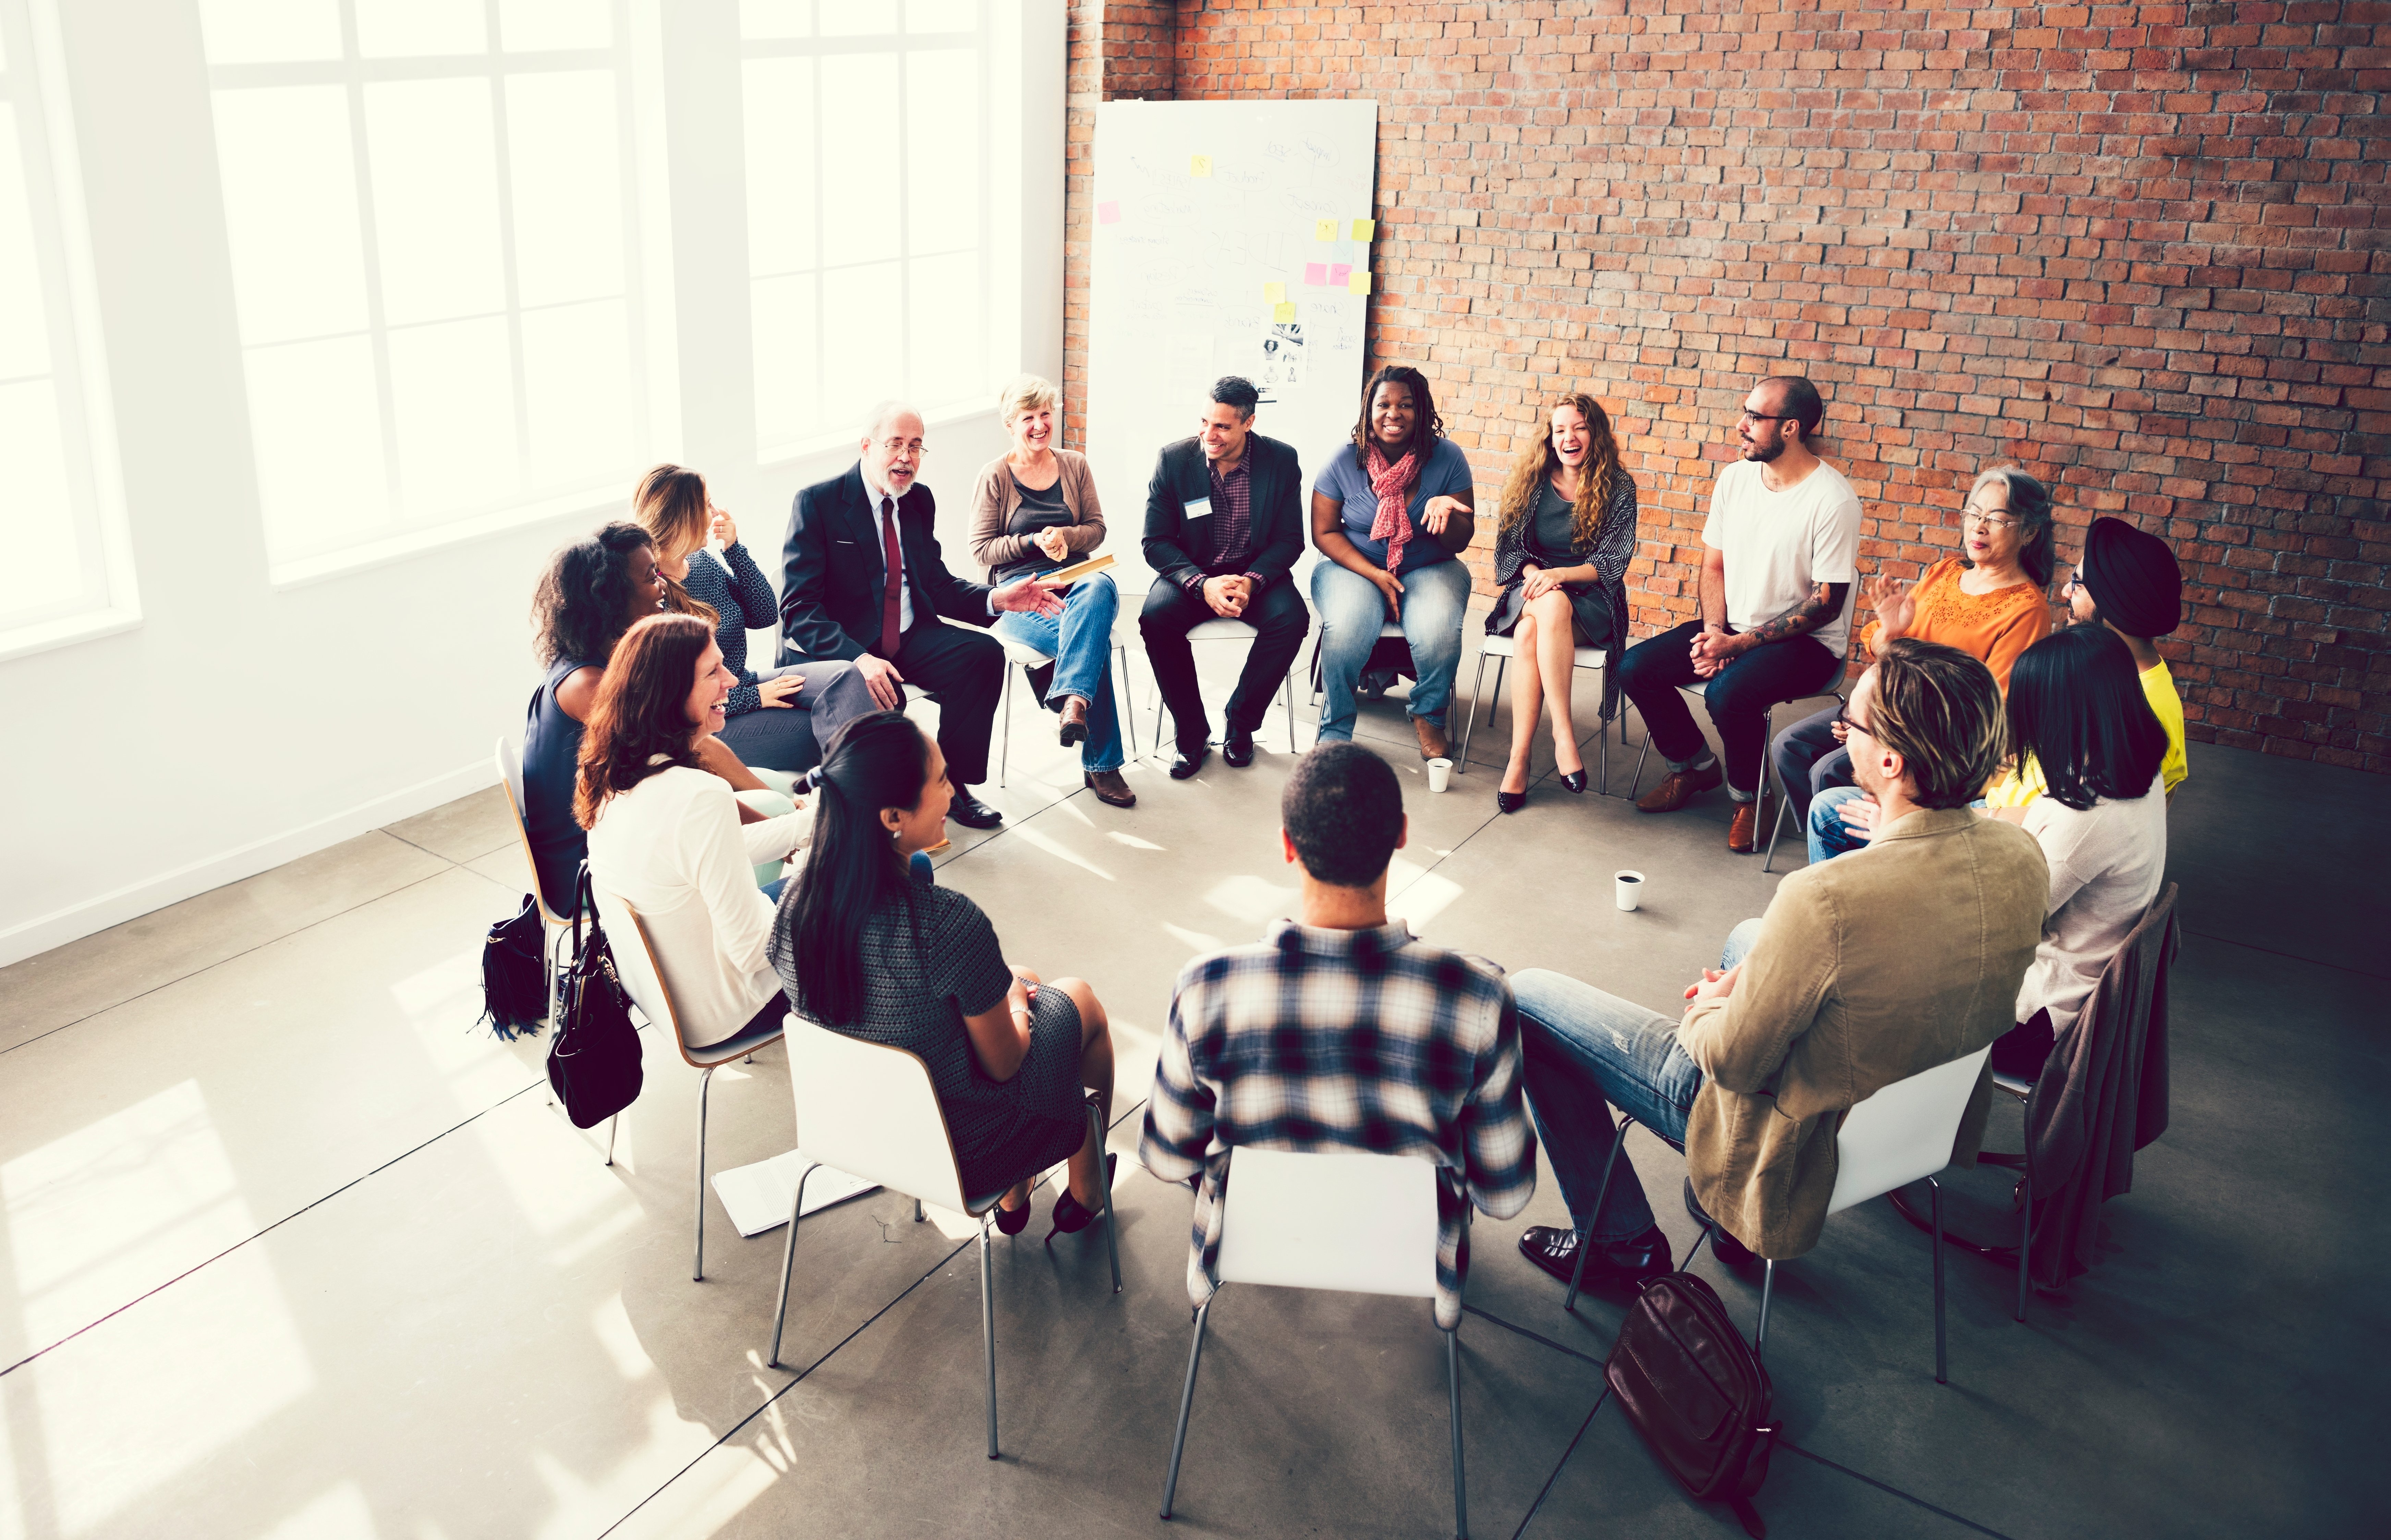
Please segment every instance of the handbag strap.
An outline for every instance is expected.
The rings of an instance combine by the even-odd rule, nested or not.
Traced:
[[[583,954],[582,919],[585,912],[589,916],[590,942],[595,943],[601,935],[594,905],[594,897],[588,865],[586,860],[578,867],[575,883],[573,916],[575,957],[577,965]]]

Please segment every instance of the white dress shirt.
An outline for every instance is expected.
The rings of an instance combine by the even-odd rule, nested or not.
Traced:
[[[776,910],[756,885],[753,866],[789,856],[810,834],[810,809],[742,826],[730,783],[698,768],[668,765],[629,790],[608,797],[589,833],[588,859],[602,920],[618,960],[638,943],[631,918],[618,908],[626,901],[639,912],[690,1046],[707,1046],[734,1037],[782,990],[766,953]]]
[[[889,537],[889,525],[898,523],[898,509],[902,500],[877,485],[867,466],[861,472],[875,521],[875,537],[880,541],[884,558]],[[901,528],[899,524],[898,536],[899,588],[899,633],[910,632],[913,625],[913,612],[910,582],[905,580],[901,542]],[[991,592],[987,602],[987,612],[991,618],[998,614]]]

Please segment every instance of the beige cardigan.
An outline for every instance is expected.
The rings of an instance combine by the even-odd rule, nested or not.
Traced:
[[[1000,567],[1041,555],[1029,537],[1006,533],[1021,498],[1005,457],[1001,456],[984,467],[976,485],[969,537],[973,558],[983,566],[985,577]],[[1058,486],[1075,523],[1066,527],[1065,541],[1071,557],[1083,557],[1101,545],[1105,536],[1105,521],[1086,457],[1078,451],[1053,449],[1060,469]]]
[[[1706,1076],[1688,1116],[1685,1148],[1693,1188],[1704,1210],[1755,1253],[1777,1261],[1801,1256],[1816,1244],[1836,1180],[1839,1115],[1888,1084],[1973,1053],[2013,1027],[2016,992],[2040,942],[2049,879],[2042,848],[2023,828],[1962,809],[1913,811],[1886,827],[1868,848],[1786,876],[1729,995],[1697,1002],[1685,1012],[1678,1041]],[[1989,1080],[1981,1075],[1950,1155],[1955,1163],[1972,1166],[1989,1110]]]

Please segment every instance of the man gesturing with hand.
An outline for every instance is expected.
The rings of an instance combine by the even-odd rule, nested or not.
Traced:
[[[795,500],[785,547],[781,614],[783,664],[834,658],[855,662],[875,701],[885,709],[902,709],[907,683],[925,691],[941,707],[938,741],[955,794],[948,815],[967,827],[984,830],[1002,822],[1002,813],[979,800],[973,789],[985,779],[993,720],[1006,666],[1002,647],[984,628],[1002,611],[1056,614],[1062,605],[1052,585],[1031,576],[996,589],[957,577],[946,568],[935,533],[935,498],[918,480],[926,450],[924,421],[910,406],[891,401],[873,407],[863,428],[858,463],[843,475],[803,489]]]

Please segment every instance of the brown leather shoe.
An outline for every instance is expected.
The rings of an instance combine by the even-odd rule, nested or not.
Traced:
[[[1665,776],[1654,790],[1638,800],[1637,808],[1644,812],[1664,812],[1676,810],[1686,805],[1696,794],[1718,786],[1723,781],[1723,768],[1714,760],[1709,767],[1680,771],[1673,770]]]
[[[1751,801],[1739,801],[1734,804],[1734,810],[1727,840],[1728,848],[1732,852],[1749,854],[1754,850],[1757,829],[1764,822],[1767,810],[1767,799],[1764,795]]]
[[[1062,746],[1074,746],[1084,740],[1088,732],[1089,703],[1082,697],[1073,694],[1066,697],[1060,716],[1059,741]]]
[[[1423,760],[1448,757],[1450,749],[1448,738],[1442,727],[1428,718],[1414,717],[1412,721]]]
[[[1102,801],[1110,806],[1120,808],[1133,807],[1138,799],[1118,770],[1099,771],[1083,771],[1083,783]]]

